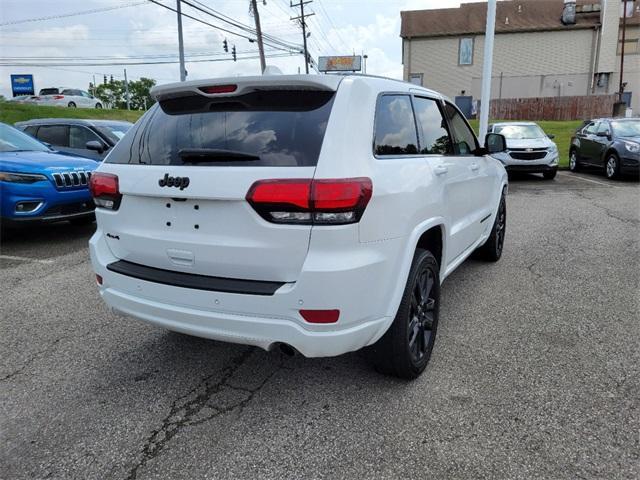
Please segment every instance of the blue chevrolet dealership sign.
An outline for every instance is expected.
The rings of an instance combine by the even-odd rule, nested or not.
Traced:
[[[14,97],[21,95],[35,95],[34,86],[33,75],[29,74],[25,74],[21,75],[17,74],[10,75],[11,81],[12,93]]]

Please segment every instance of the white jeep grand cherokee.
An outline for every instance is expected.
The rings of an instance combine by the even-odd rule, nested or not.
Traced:
[[[424,370],[432,350],[437,330],[441,282],[474,251],[493,262],[501,257],[505,231],[507,175],[501,163],[486,154],[505,149],[504,136],[492,134],[487,137],[488,150],[479,146],[475,135],[456,107],[438,93],[400,81],[356,75],[284,75],[193,81],[157,87],[152,92],[158,102],[118,143],[90,180],[99,228],[90,241],[91,258],[102,297],[114,310],[164,328],[206,338],[291,351],[292,347],[307,357],[332,356],[367,347],[379,371],[414,379]]]

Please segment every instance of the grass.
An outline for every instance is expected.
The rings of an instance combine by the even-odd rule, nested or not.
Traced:
[[[11,125],[16,122],[39,118],[73,118],[94,119],[121,120],[134,122],[145,112],[139,111],[133,111],[109,109],[90,109],[32,105],[24,104],[17,104],[10,102],[0,103],[0,121]]]
[[[573,134],[583,123],[580,119],[576,121],[536,121],[547,134],[551,134],[555,136],[554,141],[558,147],[560,156],[559,163],[559,168],[568,168],[569,162],[569,150],[571,138]],[[477,133],[479,129],[479,124],[478,120],[472,120],[470,123]]]
[[[16,122],[37,118],[61,117],[68,118],[81,118],[123,120],[134,122],[142,115],[143,111],[135,111],[104,109],[76,109],[61,107],[50,107],[8,103],[0,103],[0,121],[5,123],[12,124]],[[559,164],[561,168],[567,168],[569,160],[568,156],[571,136],[583,122],[579,121],[541,121],[537,122],[547,134],[553,134],[560,153],[560,160]],[[478,120],[471,120],[471,125],[477,132],[479,127]]]

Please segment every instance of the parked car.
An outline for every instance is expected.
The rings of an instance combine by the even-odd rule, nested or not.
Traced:
[[[14,226],[42,222],[54,222],[67,220],[77,224],[91,223],[94,219],[94,205],[87,185],[91,175],[97,165],[94,161],[57,153],[28,135],[6,124],[0,123],[0,213],[2,226]]]
[[[11,97],[6,99],[6,102],[22,104],[35,103],[38,97],[30,95],[18,95],[20,96]]]
[[[504,135],[507,141],[507,150],[494,156],[504,164],[508,172],[542,173],[544,178],[550,180],[556,177],[557,172],[559,155],[557,145],[552,141],[553,136],[547,135],[540,126],[533,122],[503,122],[490,125],[488,131]]]
[[[423,372],[433,349],[439,317],[440,283],[473,252],[493,262],[501,257],[505,235],[507,174],[501,163],[487,155],[507,148],[503,135],[487,135],[488,150],[480,146],[469,124],[451,101],[434,92],[408,83],[376,77],[328,75],[267,75],[180,83],[153,88],[157,104],[121,139],[90,180],[99,228],[90,241],[91,258],[102,298],[115,310],[167,329],[207,338],[299,352],[308,357],[332,356],[370,346],[369,352],[380,371],[411,379]]]
[[[60,152],[78,155],[100,161],[104,158],[114,145],[120,140],[133,124],[125,121],[99,120],[70,119],[64,118],[50,118],[48,119],[36,119],[15,123],[15,126],[41,141],[51,145]]]
[[[604,118],[590,121],[578,130],[571,139],[570,156],[570,170],[575,172],[586,166],[602,168],[610,179],[616,178],[624,174],[640,174],[640,118],[634,118],[625,119],[619,118]]]
[[[61,106],[75,108],[95,108],[99,109],[103,108],[101,101],[86,91],[78,89],[59,87],[40,89],[36,102],[38,105],[55,106]]]

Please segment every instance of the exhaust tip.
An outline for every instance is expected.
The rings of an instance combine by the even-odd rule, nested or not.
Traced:
[[[290,357],[292,357],[296,355],[296,351],[293,347],[289,345],[284,343],[280,343],[279,346],[281,352]]]

